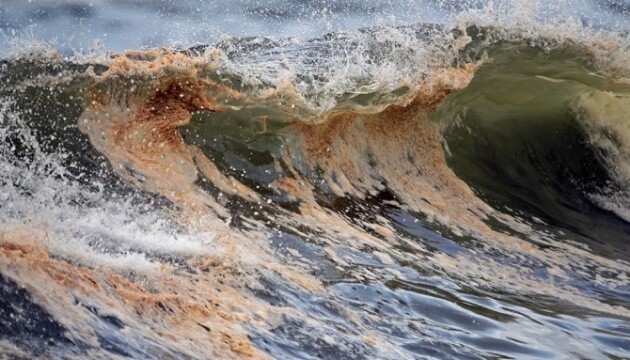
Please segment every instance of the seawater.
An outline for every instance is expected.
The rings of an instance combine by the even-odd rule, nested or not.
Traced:
[[[352,359],[479,358],[625,358],[629,356],[630,130],[627,7],[613,0],[548,5],[532,2],[327,2],[219,3],[109,2],[7,2],[0,5],[0,27],[5,35],[0,70],[0,351],[5,358],[348,358]]]

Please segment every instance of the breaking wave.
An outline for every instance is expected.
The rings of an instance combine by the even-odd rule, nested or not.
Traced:
[[[29,48],[0,63],[1,128],[0,285],[3,301],[0,350],[15,356],[163,358],[252,357],[436,358],[628,356],[630,199],[630,91],[627,37],[609,32],[571,37],[542,27],[535,32],[478,23],[452,29],[438,25],[372,28],[334,33],[305,42],[259,38],[227,38],[215,44],[182,50],[126,51],[96,58],[64,60],[53,51]]]

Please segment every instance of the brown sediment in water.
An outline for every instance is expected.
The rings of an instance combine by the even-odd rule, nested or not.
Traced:
[[[453,208],[472,207],[480,201],[472,201],[473,195],[468,186],[449,169],[441,146],[438,126],[427,121],[427,114],[437,107],[445,96],[466,86],[474,74],[475,67],[471,66],[462,69],[445,69],[437,70],[425,79],[412,102],[401,105],[393,105],[376,114],[361,114],[353,112],[331,113],[322,124],[312,125],[299,122],[293,125],[300,142],[299,148],[303,151],[309,167],[323,170],[324,176],[334,192],[339,196],[350,195],[360,198],[373,194],[387,187],[402,197],[402,201],[425,213],[437,216],[455,202],[462,204]],[[488,207],[481,205],[484,210]]]
[[[108,157],[115,170],[132,181],[167,197],[177,204],[194,211],[202,211],[209,207],[220,213],[220,208],[212,199],[197,191],[192,187],[198,176],[192,156],[177,129],[188,122],[192,112],[203,109],[213,110],[212,103],[201,94],[202,84],[199,80],[183,77],[177,77],[157,81],[155,94],[146,99],[129,99],[129,107],[125,108],[101,92],[92,93],[88,98],[88,105],[79,121],[80,129],[89,136],[94,146]]]
[[[225,176],[210,159],[208,159],[199,147],[192,145],[189,148],[197,166],[202,174],[216,187],[224,193],[237,195],[248,201],[260,204],[261,200],[258,194],[231,176]]]
[[[238,278],[229,268],[217,263],[199,275],[177,276],[177,270],[166,267],[143,279],[132,280],[120,274],[105,268],[88,268],[50,257],[45,246],[46,236],[29,229],[13,229],[0,229],[0,267],[1,273],[27,289],[34,301],[42,306],[70,332],[65,336],[99,347],[98,342],[92,330],[97,318],[84,311],[82,304],[95,308],[99,314],[116,317],[127,327],[150,342],[167,345],[168,349],[194,357],[249,358],[268,358],[265,354],[253,347],[241,328],[245,324],[252,324],[259,321],[252,318],[253,314],[262,319],[268,311],[235,285]]]
[[[482,248],[492,248],[514,258],[532,256],[548,266],[550,273],[562,274],[576,267],[596,266],[622,275],[630,270],[627,264],[613,261],[561,242],[551,242],[544,237],[539,237],[531,227],[495,210],[476,196],[467,184],[456,176],[448,166],[442,146],[439,125],[428,121],[427,116],[448,94],[466,85],[472,74],[466,72],[460,77],[454,77],[448,72],[439,72],[436,78],[441,81],[431,84],[430,77],[412,102],[399,105],[393,105],[378,113],[364,114],[350,111],[329,113],[325,121],[308,124],[297,122],[292,125],[297,141],[296,148],[301,150],[307,168],[318,169],[318,179],[322,179],[335,195],[363,200],[385,189],[394,193],[400,206],[410,211],[424,214],[430,222],[446,225],[454,235],[475,239]],[[315,198],[308,187],[300,188],[305,194],[298,195],[292,184],[301,180],[291,179],[288,190],[293,196],[304,200],[300,207],[302,218],[294,223],[308,224],[319,231],[333,243],[349,244],[356,249],[368,244],[397,258],[417,263],[421,261],[446,270],[450,275],[464,279],[481,278],[487,286],[495,288],[508,288],[513,291],[554,296],[561,294],[563,298],[586,308],[627,316],[628,312],[623,307],[607,305],[583,295],[571,286],[545,281],[530,274],[528,269],[514,269],[508,266],[463,255],[453,258],[444,254],[427,254],[425,258],[411,259],[393,249],[391,245],[404,239],[378,229],[392,229],[391,225],[381,218],[377,224],[362,222],[355,225],[309,199]],[[527,240],[495,230],[486,221],[491,217],[527,235]],[[332,250],[326,249],[330,259],[342,266],[347,266]],[[426,250],[416,245],[412,247],[426,254]],[[366,234],[362,229],[374,230],[373,235]],[[457,80],[454,84],[448,82],[448,78]]]
[[[267,356],[254,348],[244,333],[242,326],[256,324],[259,329],[267,327],[265,318],[276,313],[291,313],[291,309],[273,308],[252,299],[247,287],[256,288],[256,281],[247,278],[262,270],[273,271],[304,290],[312,292],[322,291],[321,284],[311,276],[270,256],[266,237],[252,231],[243,233],[233,230],[218,218],[227,219],[230,215],[213,197],[195,184],[202,175],[222,192],[237,195],[249,202],[260,204],[261,200],[258,194],[233,178],[222,174],[213,162],[197,147],[185,143],[178,129],[187,123],[195,111],[221,111],[216,104],[217,98],[239,98],[238,94],[198,75],[199,64],[181,54],[141,53],[117,57],[106,72],[99,77],[87,97],[86,106],[79,120],[79,128],[88,135],[94,147],[106,156],[116,172],[139,187],[164,196],[184,210],[180,222],[202,231],[214,232],[213,246],[224,249],[223,255],[191,260],[189,264],[196,270],[192,275],[167,268],[159,270],[161,278],[152,277],[151,283],[129,281],[114,272],[102,275],[99,280],[108,284],[108,292],[103,298],[114,298],[117,305],[148,321],[165,322],[170,328],[159,329],[159,334],[169,337],[173,343],[183,343],[184,337],[198,345],[197,354],[203,354],[206,347],[208,356],[223,358],[253,357],[262,359]],[[135,88],[133,76],[150,77]],[[91,272],[82,268],[79,272]]]
[[[178,53],[169,52],[164,54],[152,52],[144,55],[149,61],[132,60],[127,56],[117,57],[106,72],[101,75],[86,98],[86,106],[79,122],[79,129],[88,135],[95,148],[105,154],[117,172],[137,185],[164,196],[183,208],[196,212],[204,213],[210,210],[223,217],[229,216],[225,210],[213,199],[193,185],[200,175],[190,150],[177,129],[189,122],[192,113],[196,111],[217,111],[218,109],[208,94],[219,92],[227,97],[238,97],[237,93],[208,80],[198,77],[198,65],[190,58]],[[144,78],[142,84],[137,84],[127,77],[140,76]],[[138,58],[139,54],[133,54],[133,59]]]
[[[271,188],[288,194],[290,200],[299,202],[299,214],[279,209],[274,220],[308,239],[314,237],[325,246],[324,254],[339,267],[351,267],[335,250],[336,244],[362,250],[368,244],[386,265],[402,259],[429,268],[441,267],[454,277],[483,279],[489,286],[520,292],[562,296],[585,307],[625,315],[625,310],[587,298],[570,288],[561,288],[495,262],[481,262],[472,256],[452,257],[442,253],[432,254],[421,243],[400,237],[388,220],[382,217],[354,223],[318,203],[313,180],[300,173],[298,159],[303,159],[307,168],[321,170],[321,177],[336,196],[364,199],[385,190],[393,191],[401,207],[425,215],[430,221],[446,225],[456,236],[468,236],[516,257],[526,254],[541,259],[557,275],[583,259],[627,272],[627,266],[591,256],[588,252],[544,250],[526,241],[493,230],[485,221],[490,215],[525,231],[532,230],[498,213],[481,200],[448,167],[442,147],[439,126],[428,121],[427,116],[449,94],[466,86],[474,74],[477,66],[469,65],[459,68],[433,70],[422,80],[415,95],[387,108],[358,112],[336,109],[319,118],[298,119],[286,127],[296,143],[285,147],[283,159],[276,159],[278,168],[281,161],[290,174],[275,180]],[[255,322],[264,329],[266,318],[256,314],[273,314],[272,309],[248,298],[243,288],[233,284],[239,281],[226,264],[232,262],[237,269],[247,260],[232,260],[248,249],[257,260],[248,265],[273,272],[310,293],[326,291],[319,281],[308,274],[308,266],[289,266],[270,252],[264,235],[235,231],[216,217],[229,218],[230,214],[211,196],[195,184],[201,175],[223,192],[237,195],[254,205],[260,203],[260,196],[242,183],[226,175],[197,147],[185,143],[178,129],[187,123],[194,111],[220,111],[219,99],[240,98],[244,96],[198,75],[199,65],[182,54],[152,54],[135,54],[119,57],[94,85],[79,123],[95,147],[107,157],[118,173],[140,187],[162,195],[194,215],[203,214],[214,220],[201,226],[213,227],[222,234],[217,240],[228,250],[222,257],[190,263],[204,275],[171,275],[164,269],[165,276],[149,285],[130,282],[116,273],[93,280],[98,284],[107,283],[122,312],[130,309],[157,322],[163,318],[177,330],[159,330],[177,343],[184,336],[207,345],[216,357],[263,357],[243,334],[242,325]],[[135,92],[127,77],[137,75],[150,76],[149,83]],[[355,268],[349,274],[361,282],[375,278],[368,269]],[[59,283],[60,289],[92,283],[90,277],[75,283]],[[199,331],[207,328],[214,335],[208,344]],[[291,86],[273,90],[274,99],[281,92],[295,92]],[[400,251],[397,245],[403,245],[419,253],[414,255]],[[62,262],[61,267],[78,268]],[[298,101],[286,94],[285,99]]]

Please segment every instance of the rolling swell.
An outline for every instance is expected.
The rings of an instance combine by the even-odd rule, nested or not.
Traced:
[[[573,238],[590,239],[589,245],[615,257],[627,258],[628,219],[627,212],[628,179],[624,173],[628,158],[626,139],[627,125],[615,118],[628,110],[628,84],[610,82],[598,76],[583,52],[569,47],[548,53],[529,48],[507,46],[489,50],[494,62],[480,68],[468,88],[451,97],[441,105],[432,118],[443,126],[442,131],[449,157],[449,163],[460,177],[467,181],[485,200],[507,211],[524,216],[537,216],[553,224],[555,228],[570,231]],[[589,109],[595,102],[601,107],[596,111]]]
[[[345,357],[349,358],[482,357],[625,356],[628,266],[622,237],[628,226],[616,215],[603,211],[593,197],[602,182],[623,186],[623,171],[611,170],[610,163],[623,151],[605,153],[592,144],[575,102],[590,91],[626,92],[604,65],[585,67],[606,78],[592,82],[582,67],[559,78],[542,66],[569,68],[576,57],[594,65],[598,57],[580,45],[533,41],[501,29],[484,29],[491,36],[478,36],[476,27],[452,32],[431,25],[396,29],[369,29],[327,36],[301,45],[254,39],[235,40],[185,51],[128,52],[83,65],[45,58],[3,64],[4,128],[3,165],[13,177],[3,179],[7,199],[0,234],[3,274],[25,286],[77,344],[84,344],[100,356],[189,357]],[[517,90],[496,109],[474,103],[513,82]],[[524,53],[533,58],[534,76],[528,76],[526,66],[502,57]],[[525,126],[520,116],[524,109],[544,113]],[[583,218],[606,222],[606,233],[597,233]],[[572,79],[567,87],[546,89],[536,81],[560,85],[565,78]],[[517,136],[533,154],[523,160]],[[611,252],[593,246],[604,235]],[[563,91],[568,97],[550,101],[547,94]],[[523,217],[504,206],[533,213]],[[567,168],[559,174],[553,171],[560,162]],[[517,163],[526,170],[510,170]],[[558,332],[549,341],[549,329]]]

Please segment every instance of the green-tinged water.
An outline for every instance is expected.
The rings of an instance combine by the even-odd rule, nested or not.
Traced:
[[[40,57],[5,60],[0,67],[0,357],[19,358],[240,358],[457,359],[626,358],[630,356],[630,263],[628,103],[627,65],[622,62],[626,50],[596,39],[563,41],[495,27],[448,30],[432,24],[399,28],[382,27],[329,35],[301,44],[257,38],[233,39],[185,51],[139,52],[79,61]]]
[[[610,151],[606,144],[612,142],[623,148],[628,124],[606,121],[606,117],[617,117],[628,110],[630,102],[630,85],[616,82],[598,73],[590,59],[577,49],[571,47],[546,53],[530,48],[508,46],[490,50],[489,55],[493,60],[479,69],[470,85],[464,90],[448,98],[431,117],[442,126],[450,164],[459,176],[467,181],[481,197],[506,211],[529,219],[538,218],[551,225],[554,233],[566,233],[569,238],[585,241],[595,250],[616,258],[627,259],[629,230],[626,220],[598,203],[595,196],[602,195],[602,201],[620,202],[627,208],[628,179],[615,168],[625,166],[630,159],[627,153]],[[599,101],[601,108],[591,111],[584,99]]]

